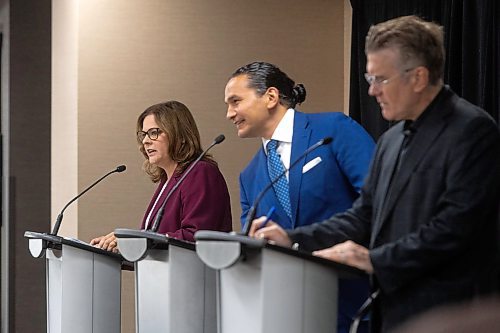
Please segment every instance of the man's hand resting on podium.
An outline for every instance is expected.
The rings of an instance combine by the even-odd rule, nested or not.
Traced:
[[[313,252],[313,255],[321,257],[330,260],[339,262],[348,265],[352,266],[371,274],[373,273],[373,268],[369,254],[369,250],[366,248],[350,240],[345,242],[337,244],[329,248],[324,249]]]
[[[277,224],[268,219],[265,215],[259,218],[252,221],[252,224],[248,236],[261,239],[263,238],[269,240],[271,243],[285,247],[291,247],[292,243],[285,230],[283,229]],[[266,226],[262,227],[263,223]]]
[[[95,238],[90,241],[90,245],[92,245],[101,249],[114,252],[114,253],[118,253],[117,242],[117,240],[114,234],[114,232],[109,233],[109,234]]]
[[[331,247],[313,252],[313,255],[344,264],[352,266],[365,271],[370,274],[374,273],[368,249],[352,241],[347,241],[335,245]],[[292,247],[292,242],[285,230],[275,223],[270,221],[265,224],[266,220],[265,216],[253,220],[249,233],[249,237],[268,239],[271,243],[285,247]],[[264,223],[265,227],[261,227]]]

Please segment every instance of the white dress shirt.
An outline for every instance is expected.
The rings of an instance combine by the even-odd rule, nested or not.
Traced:
[[[291,108],[286,111],[286,112],[272,135],[272,139],[278,141],[277,152],[280,156],[282,162],[286,170],[288,170],[290,164],[292,143],[293,133],[294,117],[295,111]],[[267,156],[267,150],[266,148],[267,144],[270,140],[262,138],[264,149]],[[289,176],[287,171],[286,175],[287,180]]]

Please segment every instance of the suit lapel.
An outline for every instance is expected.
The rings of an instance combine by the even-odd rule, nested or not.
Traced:
[[[377,233],[378,234],[382,224],[381,217],[384,211],[385,205],[387,199],[389,188],[398,157],[400,147],[404,138],[402,131],[403,123],[395,125],[395,126],[393,135],[387,138],[388,145],[386,147],[381,158],[380,174],[376,192],[377,204],[375,211],[377,215],[375,217],[372,235],[372,241]]]
[[[162,181],[157,187],[151,199],[144,216],[143,219],[141,226],[141,228],[143,231],[146,227],[146,223],[147,217],[148,216],[159,193],[164,184],[164,181]],[[150,228],[152,223],[153,222],[149,221],[149,225],[147,227]],[[153,217],[153,212],[151,214]]]
[[[445,117],[449,114],[451,108],[447,108],[439,103],[430,112],[426,117],[425,122],[421,124],[414,135],[403,160],[401,162],[401,166],[398,174],[394,175],[392,182],[392,186],[388,190],[386,198],[383,201],[383,206],[379,215],[380,219],[376,221],[374,237],[376,237],[383,225],[388,219],[403,190],[407,185],[411,175],[425,156],[426,154],[437,141],[439,136],[446,125]],[[399,143],[395,154],[396,158],[401,144]],[[403,135],[401,130],[400,140],[402,140]],[[445,99],[446,102],[451,99]]]
[[[308,127],[309,122],[306,114],[299,112],[295,112],[291,154],[290,163],[291,164],[299,158],[308,147],[311,131]],[[297,223],[298,204],[302,179],[302,169],[307,159],[303,158],[289,173],[289,188],[293,225],[295,227]]]

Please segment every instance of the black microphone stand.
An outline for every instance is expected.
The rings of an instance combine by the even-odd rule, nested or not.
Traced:
[[[56,220],[55,226],[50,234],[54,236],[56,236],[58,232],[63,218],[63,214],[67,207],[75,201],[92,188],[100,182],[105,178],[109,176],[110,174],[118,172],[118,173],[122,172],[126,170],[126,166],[125,165],[121,165],[116,168],[116,169],[109,172],[100,178],[88,187],[69,202],[67,203],[59,214]]]

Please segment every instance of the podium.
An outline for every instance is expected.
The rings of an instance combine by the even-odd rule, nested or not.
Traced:
[[[215,271],[205,266],[196,253],[194,243],[179,240],[149,231],[145,231],[126,229],[116,229],[114,233],[118,240],[118,247],[123,257],[134,263],[135,277],[136,309],[136,333],[162,332],[189,333],[213,333],[217,332],[216,314]]]
[[[122,259],[120,255],[99,249],[79,240],[66,238],[49,234],[26,231],[24,236],[29,239],[29,250],[33,257],[38,258],[45,256],[46,262],[47,323],[47,333],[71,332],[76,333],[119,333],[121,329],[121,275]]]
[[[358,269],[313,256],[307,253],[270,244],[263,240],[254,239],[244,236],[211,231],[199,231],[195,234],[197,254],[206,265],[218,271],[217,307],[218,311],[219,333],[273,333],[277,332],[298,333],[308,332],[321,333],[335,333],[337,329],[338,278],[356,278],[364,274]]]

